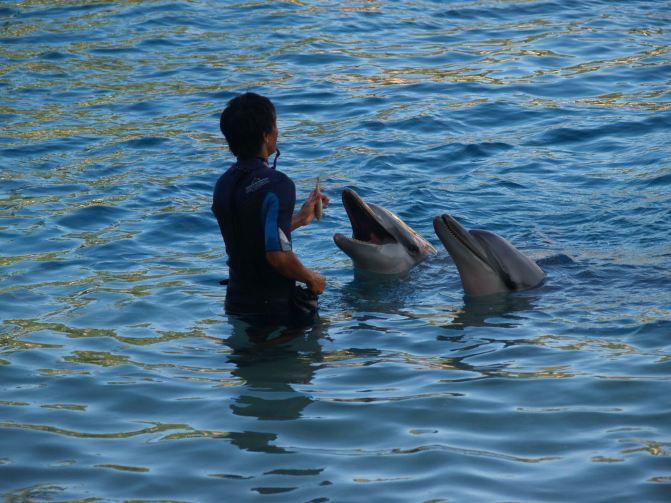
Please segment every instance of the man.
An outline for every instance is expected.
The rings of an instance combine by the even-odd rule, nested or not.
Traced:
[[[303,323],[315,317],[317,296],[325,290],[326,277],[305,267],[292,251],[291,232],[297,228],[309,224],[315,217],[316,205],[320,200],[326,208],[330,200],[317,189],[310,194],[298,213],[293,214],[295,205],[295,185],[287,176],[268,165],[268,157],[275,153],[275,164],[280,153],[277,147],[276,109],[268,98],[248,92],[231,100],[221,114],[220,127],[231,151],[238,159],[218,180],[214,189],[212,209],[218,221],[228,255],[229,279],[226,296],[226,311],[230,314],[246,315],[246,318],[292,325]],[[309,292],[297,286],[296,282],[307,284]]]

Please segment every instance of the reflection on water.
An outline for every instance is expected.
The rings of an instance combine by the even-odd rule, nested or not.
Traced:
[[[513,328],[522,324],[527,318],[521,313],[533,310],[535,305],[538,300],[538,296],[527,292],[522,293],[509,293],[478,298],[466,296],[462,307],[455,312],[451,322],[444,326],[448,328],[462,330],[471,327],[484,327]]]
[[[307,326],[289,327],[283,325],[265,324],[246,321],[238,316],[230,315],[225,315],[231,330],[230,336],[225,339],[225,343],[235,351],[241,353],[247,352],[263,354],[263,350],[275,347],[287,347],[297,348],[301,351],[311,352],[320,350],[318,339],[325,336],[328,332],[329,323],[327,319],[319,318]]]
[[[313,355],[307,357],[296,352],[284,350],[261,354],[233,355],[228,360],[237,366],[232,372],[233,375],[241,378],[244,382],[244,393],[240,394],[231,408],[235,414],[246,416],[252,416],[262,419],[271,419],[288,420],[300,417],[302,410],[311,403],[310,399],[303,394],[294,390],[292,384],[310,384],[314,375],[314,366],[320,361]]]
[[[343,285],[339,292],[343,308],[349,310],[362,313],[396,314],[405,307],[408,298],[414,287],[409,278],[410,273],[401,275],[383,275],[355,269],[353,273],[353,280]]]
[[[262,420],[280,420],[289,421],[301,417],[303,410],[313,402],[308,395],[295,389],[297,385],[306,385],[312,382],[317,366],[323,359],[320,339],[326,333],[327,325],[321,321],[312,326],[304,328],[262,327],[252,325],[229,315],[233,330],[232,335],[224,342],[234,350],[228,357],[228,362],[234,365],[231,375],[241,380],[240,392],[229,406],[234,415],[252,417]],[[279,453],[288,451],[273,444],[277,439],[277,434],[259,431],[230,433],[229,437],[233,444],[243,450],[256,452]]]

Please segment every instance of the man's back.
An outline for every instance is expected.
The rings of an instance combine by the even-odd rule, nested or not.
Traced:
[[[270,251],[291,251],[291,220],[295,203],[295,187],[292,181],[283,173],[270,169],[263,160],[256,158],[248,160],[240,160],[222,175],[215,185],[212,209],[218,221],[229,259],[229,283],[227,295],[227,308],[230,312],[251,313],[286,312],[296,282],[286,278],[278,273],[266,260],[266,253]]]

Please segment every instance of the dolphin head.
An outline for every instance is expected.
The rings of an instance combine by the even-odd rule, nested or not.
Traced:
[[[334,240],[337,246],[350,257],[357,268],[384,274],[397,274],[406,272],[431,254],[437,253],[434,247],[395,215],[391,212],[379,206],[365,202],[357,193],[350,189],[345,189],[342,194],[342,200],[352,227],[352,238],[339,234],[334,234]]]
[[[480,230],[469,230],[464,227],[451,216],[446,214],[434,218],[434,229],[457,266],[465,293],[469,295],[477,296],[528,289],[538,285],[543,281],[545,274],[537,264],[524,255],[505,239],[491,232]]]

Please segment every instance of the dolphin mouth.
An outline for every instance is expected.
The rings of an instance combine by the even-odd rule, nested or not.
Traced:
[[[365,244],[375,245],[379,246],[389,244],[397,243],[397,241],[391,233],[387,231],[373,211],[360,196],[350,189],[345,189],[342,194],[342,201],[348,216],[352,229],[352,240]]]
[[[467,229],[457,222],[454,218],[447,214],[434,218],[434,226],[441,240],[447,245],[444,240],[442,235],[439,230],[447,232],[450,237],[484,263],[490,266],[490,262],[481,248]]]

